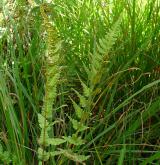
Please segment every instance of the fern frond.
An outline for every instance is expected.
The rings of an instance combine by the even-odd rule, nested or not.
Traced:
[[[89,127],[86,126],[86,122],[89,117],[90,117],[91,113],[92,107],[94,104],[94,95],[95,95],[101,91],[101,89],[96,87],[97,84],[100,83],[102,77],[104,72],[103,72],[105,64],[106,64],[107,60],[109,60],[108,54],[110,50],[114,44],[116,40],[116,38],[118,34],[119,21],[117,21],[113,27],[104,38],[100,39],[98,44],[97,45],[97,49],[92,56],[92,60],[90,66],[90,68],[85,67],[85,69],[88,75],[89,84],[85,84],[79,77],[83,90],[83,91],[81,95],[78,91],[74,90],[77,95],[79,99],[79,105],[74,101],[71,98],[73,106],[75,110],[78,120],[74,119],[70,117],[69,118],[76,133],[71,136],[67,137],[63,137],[68,143],[76,145],[82,145],[83,141],[79,135],[78,137],[78,133],[87,130]],[[90,157],[82,155],[82,157],[79,155],[75,155],[75,153],[72,153],[72,157],[70,153],[71,152],[66,151],[62,154],[70,159],[77,161],[81,160],[82,162],[88,159]]]
[[[55,99],[57,95],[56,90],[57,86],[60,76],[60,65],[59,67],[60,60],[59,51],[61,48],[61,43],[63,42],[58,39],[57,31],[53,25],[51,23],[45,11],[47,7],[46,5],[41,5],[40,8],[41,14],[43,18],[44,22],[44,28],[46,29],[47,35],[47,42],[46,63],[46,67],[45,65],[46,71],[45,76],[46,80],[45,87],[45,94],[44,101],[43,114],[46,118],[51,119],[52,117],[52,108],[53,102]]]
[[[57,95],[57,86],[59,82],[60,76],[60,69],[61,71],[60,63],[60,59],[59,50],[61,49],[61,45],[62,41],[61,42],[58,38],[57,32],[58,33],[56,29],[49,20],[48,15],[44,12],[48,9],[46,5],[41,5],[40,7],[40,11],[42,16],[44,25],[43,24],[45,31],[46,29],[47,36],[46,43],[47,49],[45,57],[45,93],[43,106],[42,111],[42,113],[38,115],[38,119],[41,130],[40,138],[39,139],[39,143],[41,146],[38,150],[39,159],[43,161],[47,161],[49,159],[50,155],[49,153],[45,151],[46,147],[50,146],[51,145],[59,145],[65,142],[67,140],[56,138],[51,138],[49,135],[49,130],[50,132],[52,127],[51,127],[53,123],[51,122],[53,111],[53,104]]]
[[[93,91],[93,89],[100,81],[103,74],[103,70],[106,63],[109,62],[109,55],[108,57],[109,52],[112,48],[116,41],[117,37],[119,33],[119,29],[120,19],[118,19],[118,20],[109,31],[105,36],[104,38],[98,40],[100,41],[97,44],[97,48],[95,52],[93,54],[91,60],[91,64],[90,71],[88,75],[90,83],[90,87],[91,87]]]

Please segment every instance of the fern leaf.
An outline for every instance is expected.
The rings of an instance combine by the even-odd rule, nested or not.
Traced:
[[[40,114],[38,114],[38,120],[40,128],[43,129],[44,127],[44,122],[45,124],[46,128],[49,124],[47,120],[46,121],[45,117]]]
[[[80,79],[81,84],[83,88],[83,92],[85,97],[88,98],[90,95],[91,89]]]
[[[97,48],[99,53],[104,54],[106,54],[106,50],[102,48],[99,44],[97,44]],[[105,48],[106,48],[106,47],[105,46]]]
[[[56,146],[57,145],[59,145],[66,142],[66,140],[65,139],[55,138],[51,138],[47,139],[48,144]]]
[[[87,102],[88,102],[86,98],[77,91],[73,89],[79,98],[80,100],[80,104],[83,108],[87,107]]]
[[[68,143],[76,145],[80,145],[84,144],[84,140],[81,139],[81,137],[77,137],[74,133],[72,136],[64,137],[66,136],[63,137]]]
[[[83,124],[83,123],[76,121],[78,120],[72,119],[70,116],[69,118],[72,123],[73,127],[76,131],[81,132],[89,128],[90,127],[88,127],[84,125]]]
[[[51,152],[50,153],[51,158],[52,157],[57,156],[63,154],[63,151],[53,151]]]
[[[83,110],[76,102],[71,99],[71,100],[73,104],[73,106],[75,110],[76,114],[79,119],[81,119],[83,115]]]
[[[42,128],[40,136],[38,140],[38,143],[41,145],[46,147],[50,145],[48,142],[49,137],[48,132],[49,131],[45,128]]]
[[[38,148],[38,157],[39,159],[44,161],[48,161],[50,156],[49,152],[44,151],[42,148]]]
[[[72,152],[71,150],[66,150],[60,149],[60,151],[62,151],[64,156],[76,162],[80,163],[84,163],[84,161],[85,161],[91,156],[79,155],[77,154]]]

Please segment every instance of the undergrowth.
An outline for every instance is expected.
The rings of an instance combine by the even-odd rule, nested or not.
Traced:
[[[120,165],[127,164],[139,164],[143,165],[152,164],[160,164],[160,154],[159,150],[160,134],[159,135],[160,123],[159,111],[160,106],[159,87],[160,62],[159,58],[160,52],[160,2],[157,0],[106,0],[92,1],[88,0],[62,1],[56,0],[52,1],[48,0],[17,0],[13,1],[7,0],[2,0],[0,4],[0,113],[0,164],[11,164],[15,165],[40,164],[46,165],[55,164],[91,164],[95,165],[100,164],[116,164]]]

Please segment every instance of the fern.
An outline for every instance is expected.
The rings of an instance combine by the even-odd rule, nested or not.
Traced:
[[[69,118],[72,123],[73,127],[76,133],[71,135],[73,136],[63,136],[63,138],[56,138],[50,137],[51,128],[53,128],[51,126],[57,122],[51,122],[52,116],[53,110],[52,112],[52,107],[55,99],[57,95],[56,91],[57,85],[59,81],[61,68],[59,64],[61,60],[59,55],[59,51],[61,47],[61,43],[58,38],[57,32],[53,25],[50,22],[48,16],[45,12],[45,11],[49,12],[50,8],[46,5],[41,5],[40,8],[41,14],[44,21],[44,28],[46,29],[47,35],[47,47],[45,70],[46,70],[45,75],[46,82],[45,83],[45,92],[43,109],[41,114],[38,114],[38,119],[39,125],[41,129],[40,137],[38,141],[40,147],[38,148],[38,152],[39,164],[43,163],[40,161],[48,161],[51,156],[53,157],[58,155],[62,155],[77,162],[81,162],[81,163],[88,158],[88,156],[80,155],[75,153],[70,150],[67,150],[59,149],[59,151],[47,151],[49,146],[57,146],[61,144],[66,142],[73,145],[79,145],[77,146],[84,144],[84,140],[80,138],[77,134],[89,128],[83,124],[83,122],[75,120],[70,117]],[[82,97],[81,101],[81,105],[85,108],[85,98],[83,99]],[[76,112],[78,115],[80,117],[80,112]],[[86,92],[87,94],[87,89]]]
[[[109,61],[109,53],[111,49],[115,43],[115,42],[117,38],[118,32],[119,34],[119,29],[120,19],[118,19],[118,20],[109,31],[105,36],[104,38],[100,39],[99,38],[99,43],[97,43],[97,48],[95,52],[93,54],[91,59],[90,70],[88,72],[89,81],[90,89],[93,93],[93,90],[95,87],[101,80],[103,74],[104,69],[106,69],[106,65]]]
[[[92,55],[91,58],[91,60],[89,68],[88,68],[85,66],[86,71],[88,75],[88,83],[86,84],[80,79],[81,84],[83,88],[83,94],[81,94],[77,91],[74,90],[78,97],[80,101],[80,105],[77,104],[72,100],[73,105],[79,118],[82,118],[82,112],[82,110],[85,115],[83,115],[84,117],[88,113],[87,117],[88,116],[91,115],[91,111],[92,107],[94,104],[94,96],[100,93],[101,93],[101,89],[96,85],[100,84],[102,78],[104,73],[105,73],[104,70],[106,69],[106,65],[109,61],[109,53],[111,49],[115,43],[119,30],[120,19],[118,19],[118,20],[104,37],[105,38],[99,39],[99,42],[95,45],[97,45],[96,50]]]
[[[64,137],[68,143],[76,145],[80,145],[84,144],[84,140],[82,140],[81,136],[78,136],[78,133],[84,131],[90,127],[85,126],[87,125],[87,120],[92,114],[92,107],[94,104],[94,95],[101,92],[100,88],[96,88],[96,85],[100,82],[103,75],[103,69],[105,69],[105,65],[108,61],[109,59],[108,54],[110,50],[114,44],[118,33],[119,21],[117,21],[113,27],[104,38],[99,40],[99,44],[97,44],[97,48],[96,52],[92,55],[92,59],[89,70],[86,66],[86,70],[88,74],[88,84],[86,84],[80,79],[81,84],[83,88],[83,92],[81,95],[78,91],[74,90],[77,95],[79,99],[79,105],[73,100],[71,98],[73,106],[75,110],[78,120],[69,117],[70,120],[76,133],[69,137]],[[90,157],[88,156],[81,155],[79,157],[83,156],[84,160],[82,162]],[[70,153],[67,157],[78,159],[78,156],[75,158],[74,156],[70,157]],[[74,155],[74,153],[71,154]]]
[[[39,141],[38,141],[41,147],[38,150],[38,155],[39,159],[43,161],[47,161],[50,157],[50,153],[45,150],[45,149],[51,145],[55,145],[53,146],[59,145],[65,142],[65,139],[53,138],[49,136],[51,131],[52,125],[51,121],[52,117],[53,109],[53,104],[55,99],[57,95],[57,86],[59,81],[60,75],[60,65],[59,67],[60,61],[59,51],[61,48],[61,42],[58,38],[57,32],[53,25],[51,24],[47,15],[45,12],[49,8],[45,5],[40,5],[40,9],[44,24],[44,27],[46,31],[47,35],[47,39],[46,43],[47,47],[45,63],[45,90],[44,103],[43,107],[42,112],[41,114],[38,114],[38,118],[40,129],[41,127],[41,132],[40,136]]]
[[[54,123],[51,122],[52,116],[53,110],[52,112],[52,107],[55,99],[57,95],[57,85],[59,81],[60,75],[60,60],[59,51],[61,48],[61,42],[58,38],[57,31],[51,23],[50,23],[48,14],[45,13],[46,11],[49,12],[50,8],[46,5],[41,5],[40,8],[41,14],[44,21],[44,27],[47,33],[47,45],[46,62],[45,66],[46,70],[45,75],[46,80],[45,85],[45,90],[44,103],[42,113],[38,115],[38,119],[41,130],[39,141],[40,146],[38,150],[38,156],[40,160],[44,161],[48,161],[51,156],[53,157],[58,155],[62,155],[72,160],[77,162],[82,163],[89,158],[89,156],[81,155],[73,152],[75,146],[79,146],[84,145],[85,141],[82,138],[82,132],[86,131],[89,127],[87,125],[87,120],[91,115],[91,108],[93,104],[93,99],[95,91],[100,91],[94,87],[101,81],[101,79],[103,74],[103,70],[105,65],[109,59],[108,54],[114,43],[115,43],[118,30],[119,20],[104,38],[99,40],[99,44],[97,44],[97,48],[96,52],[92,55],[92,61],[89,69],[87,69],[89,82],[90,83],[86,84],[80,79],[81,84],[83,88],[83,92],[81,95],[78,91],[74,90],[79,98],[80,102],[78,105],[73,99],[72,102],[76,113],[76,117],[74,120],[72,117],[68,116],[75,132],[70,136],[64,136],[61,138],[56,138],[50,137],[51,127]],[[67,142],[71,148],[66,150],[60,149],[53,151],[48,152],[47,149],[50,145],[57,146],[66,142]]]

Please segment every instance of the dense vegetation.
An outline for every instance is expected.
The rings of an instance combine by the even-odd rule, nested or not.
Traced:
[[[49,165],[53,164],[57,165],[68,164],[119,165],[141,164],[142,165],[153,164],[160,165],[160,88],[159,90],[160,76],[160,0],[34,0],[0,0],[0,124],[0,164],[26,165],[37,164]]]

